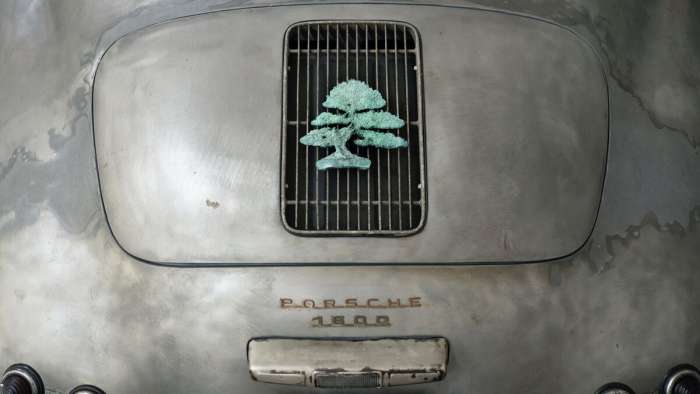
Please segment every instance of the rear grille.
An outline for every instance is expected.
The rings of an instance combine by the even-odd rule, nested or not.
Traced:
[[[349,389],[352,388],[377,388],[381,387],[381,375],[377,372],[364,372],[362,373],[319,373],[315,375],[316,387],[323,388]]]
[[[295,24],[288,29],[285,39],[285,59],[281,186],[281,208],[283,223],[288,230],[296,234],[317,235],[408,235],[419,231],[425,220],[426,197],[424,175],[425,171],[423,145],[420,51],[417,31],[410,25],[394,22],[357,21],[333,22],[319,21]],[[370,169],[329,169],[321,172],[315,168],[316,161],[333,152],[333,148],[321,148],[300,144],[299,139],[315,128],[309,123],[322,111],[334,112],[321,106],[332,87],[349,79],[360,80],[379,91],[388,104],[382,110],[393,113],[405,121],[405,126],[392,132],[408,141],[408,148],[390,149],[357,146],[350,141],[347,145],[353,154],[371,159]]]

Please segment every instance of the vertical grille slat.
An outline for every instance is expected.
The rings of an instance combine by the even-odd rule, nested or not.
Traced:
[[[316,51],[315,55],[316,61],[316,70],[315,75],[316,79],[315,84],[315,97],[314,101],[315,107],[315,116],[318,116],[319,112],[319,88],[320,66],[320,48],[321,38],[320,31],[321,25],[317,24],[316,45]],[[314,166],[315,172],[315,192],[314,194],[316,203],[314,207],[314,215],[316,228],[319,228],[319,219],[320,215],[319,202],[319,171]],[[319,153],[320,147],[315,147],[314,149],[315,157],[315,161],[319,160]]]
[[[381,155],[379,150],[375,150],[376,156],[377,182],[377,198],[378,216],[377,214],[378,222],[378,229],[382,231],[382,213],[383,209],[381,201],[382,201],[382,192],[380,178],[381,180]],[[374,27],[374,42],[373,42],[375,50],[375,84],[374,88],[380,90],[379,75],[379,41],[378,26],[375,22]]]
[[[330,50],[331,25],[327,23],[326,50],[326,77],[324,93],[330,91],[330,82],[329,78],[331,53]],[[325,200],[330,202],[330,190],[329,171],[325,171],[325,181],[326,187]],[[329,214],[330,204],[325,204],[325,229],[329,229]],[[324,148],[325,155],[330,154],[330,148]]]
[[[336,24],[336,76],[335,81],[336,85],[340,82],[339,78],[340,70],[340,62],[341,57],[340,50],[340,24]],[[340,172],[336,170],[335,174],[336,178],[336,194],[337,204],[335,208],[336,212],[336,224],[335,229],[340,231]]]
[[[406,106],[405,118],[406,122],[406,137],[409,147],[411,146],[411,135],[410,130],[411,124],[409,102],[410,102],[408,65],[409,61],[408,56],[408,51],[406,26],[401,27],[403,31],[404,47],[403,45],[404,53],[404,65],[405,87],[405,92],[406,98],[405,102]],[[413,227],[412,187],[411,160],[411,150],[410,147],[407,151],[407,160],[409,164],[407,167],[407,178],[408,186],[407,190],[408,194],[408,210],[409,228]]]
[[[351,198],[350,183],[350,179],[352,171],[344,171],[346,178],[346,195],[347,199],[346,212],[346,217],[347,229],[351,228],[350,227],[350,205]],[[345,80],[351,79],[350,78],[350,25],[346,23],[346,42],[345,40],[346,48],[346,56],[345,63],[346,69]]]
[[[305,155],[304,159],[306,168],[305,169],[305,189],[306,193],[304,215],[305,229],[308,230],[309,220],[309,158],[308,160],[309,152],[309,147],[305,145]],[[309,57],[307,55],[306,62],[306,78],[305,83],[306,87],[305,102],[306,100],[305,111],[305,136],[309,131],[309,92],[310,88],[309,84],[310,76],[310,66],[311,62]],[[311,25],[307,25],[307,35],[306,39],[307,47],[307,53],[309,53],[311,41]]]
[[[372,218],[371,189],[372,173],[371,168],[367,173],[367,231],[371,230],[372,226]],[[370,76],[369,63],[370,54],[369,49],[369,24],[365,24],[365,80],[369,81]],[[368,146],[365,151],[366,156],[370,158],[370,149]]]
[[[294,156],[295,170],[294,174],[295,178],[295,187],[294,185],[295,201],[294,219],[295,229],[298,225],[299,211],[299,191],[300,187],[299,180],[299,144],[295,144],[296,155]],[[298,141],[300,137],[299,122],[299,107],[298,103],[300,102],[299,94],[300,78],[300,55],[297,55],[296,60],[296,84],[295,88],[296,94],[295,108],[296,112],[296,140]],[[301,39],[298,34],[297,37],[297,48],[300,48]]]
[[[395,96],[396,97],[395,104],[395,114],[401,118],[399,98],[399,71],[398,66],[399,60],[398,53],[397,30],[397,25],[393,24],[393,31],[394,41],[393,46],[395,50],[394,53],[394,74]],[[403,201],[402,196],[402,192],[401,185],[402,187],[401,164],[401,150],[396,150],[395,154],[397,162],[397,181],[398,185],[397,192],[398,193],[397,198],[399,202]],[[398,211],[398,225],[399,229],[403,229],[403,222],[402,218],[403,206],[399,204]],[[400,136],[400,129],[395,132]]]
[[[285,61],[284,95],[281,185],[281,211],[284,224],[289,231],[302,235],[408,235],[418,231],[425,220],[426,197],[425,193],[420,68],[420,49],[417,31],[412,26],[398,22],[362,21],[320,21],[299,23],[288,28],[285,40]],[[339,112],[321,106],[332,88],[349,79],[361,80],[381,93],[387,104],[379,110],[393,113],[405,121],[405,126],[400,129],[381,130],[407,139],[408,148],[382,149],[370,146],[360,147],[349,141],[347,147],[352,153],[370,159],[372,163],[369,169],[329,169],[322,172],[315,167],[316,161],[334,152],[334,148],[312,147],[300,143],[299,139],[314,129],[310,122],[321,112]]]
[[[385,66],[384,71],[385,87],[384,92],[382,92],[386,99],[386,107],[387,111],[391,111],[391,97],[389,85],[389,64],[388,41],[387,24],[383,24],[384,36],[384,49],[383,54]],[[387,168],[387,209],[388,229],[392,231],[392,193],[391,170],[391,150],[386,150]]]
[[[360,180],[361,174],[359,169],[355,169],[357,188],[356,186],[357,207],[357,217],[356,230],[360,231],[361,227],[361,203],[360,205],[361,197],[361,184]],[[355,79],[362,79],[360,75],[359,61],[360,55],[359,24],[355,24]],[[357,151],[361,152],[362,148]]]

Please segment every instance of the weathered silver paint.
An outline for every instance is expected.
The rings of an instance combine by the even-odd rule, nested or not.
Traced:
[[[450,374],[444,381],[417,388],[386,389],[386,393],[590,393],[606,381],[621,380],[640,393],[652,393],[668,368],[680,362],[700,363],[700,290],[696,284],[700,269],[700,151],[700,92],[696,86],[700,57],[700,10],[694,0],[658,1],[619,0],[521,1],[481,0],[478,4],[539,15],[574,28],[602,51],[610,80],[611,102],[610,155],[600,214],[592,237],[584,249],[571,258],[551,263],[510,266],[459,267],[169,268],[144,264],[124,254],[111,236],[101,208],[94,157],[90,103],[91,80],[99,57],[118,37],[155,23],[186,15],[239,6],[243,2],[87,1],[61,2],[0,2],[0,253],[0,366],[22,361],[37,367],[51,393],[64,393],[79,383],[91,382],[111,393],[189,393],[193,392],[302,393],[308,390],[254,383],[248,373],[245,352],[247,340],[259,335],[342,336],[442,335],[451,340]],[[337,328],[311,330],[308,322],[314,311],[278,311],[279,297],[398,297],[420,296],[430,307],[392,312],[392,328],[365,330]]]
[[[101,59],[95,80],[94,123],[98,168],[108,220],[117,242],[131,255],[158,263],[438,263],[538,261],[566,256],[580,248],[590,235],[599,206],[608,140],[608,104],[607,89],[599,60],[588,45],[568,30],[543,21],[491,11],[391,5],[326,5],[262,8],[213,13],[162,24],[118,40]],[[298,21],[323,19],[331,16],[353,20],[399,20],[416,26],[422,43],[428,202],[425,226],[417,235],[395,239],[380,238],[298,237],[281,226],[279,206],[281,110],[283,45],[286,28]],[[216,210],[206,205],[207,198],[221,203]]]

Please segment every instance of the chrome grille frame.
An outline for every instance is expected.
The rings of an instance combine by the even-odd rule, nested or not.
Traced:
[[[284,44],[280,193],[281,217],[284,227],[296,235],[362,236],[404,236],[417,233],[424,226],[426,215],[426,191],[420,38],[416,28],[407,23],[392,21],[339,20],[299,22],[290,26],[285,33]],[[406,125],[394,132],[406,139],[410,146],[406,149],[380,149],[372,147],[358,147],[348,142],[348,148],[358,155],[370,158],[373,163],[369,170],[343,169],[317,170],[314,165],[317,160],[330,153],[332,149],[304,146],[298,140],[311,130],[310,121],[323,110],[321,104],[332,87],[348,79],[360,79],[380,92],[388,103],[383,109],[397,115],[406,121]]]

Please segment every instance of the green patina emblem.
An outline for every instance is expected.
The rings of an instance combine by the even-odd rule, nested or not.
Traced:
[[[350,168],[369,169],[372,160],[354,154],[348,150],[346,144],[351,137],[355,136],[360,137],[352,142],[359,146],[371,146],[388,149],[408,147],[406,140],[391,133],[377,130],[396,129],[403,127],[405,122],[397,116],[385,111],[373,111],[385,106],[386,102],[378,91],[371,88],[365,83],[357,80],[349,80],[335,86],[322,104],[325,108],[337,110],[342,113],[322,112],[310,124],[320,128],[312,130],[300,139],[301,144],[320,147],[335,147],[335,152],[315,162],[318,170],[325,170],[331,168]]]

